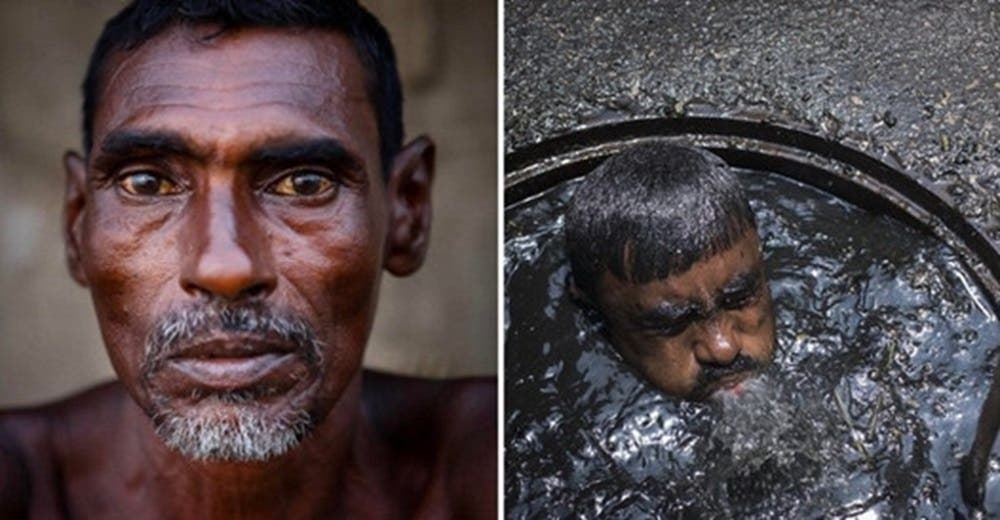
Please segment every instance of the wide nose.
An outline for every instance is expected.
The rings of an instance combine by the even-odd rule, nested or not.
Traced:
[[[731,364],[740,353],[741,349],[736,339],[733,325],[730,320],[726,318],[724,313],[719,313],[707,320],[701,327],[700,333],[695,337],[694,351],[696,359],[701,363],[724,366]]]
[[[186,236],[182,241],[185,259],[180,278],[181,287],[189,294],[219,298],[231,301],[267,297],[276,287],[276,278],[271,259],[270,244],[251,213],[251,202],[240,199],[239,194],[226,187],[218,187],[205,196],[195,201],[187,223]]]

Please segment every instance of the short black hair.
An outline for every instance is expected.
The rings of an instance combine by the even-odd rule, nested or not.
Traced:
[[[702,149],[658,142],[633,146],[606,160],[583,179],[572,197],[565,219],[565,240],[574,283],[580,291],[595,302],[597,281],[606,270],[620,279],[633,283],[644,283],[684,272],[695,262],[729,248],[750,229],[756,229],[754,216],[739,182],[720,158]]]
[[[368,96],[375,110],[380,138],[380,156],[385,173],[402,144],[403,134],[401,89],[392,43],[386,30],[374,16],[353,0],[134,0],[107,22],[92,52],[83,86],[83,152],[88,155],[93,143],[93,122],[106,63],[113,52],[134,50],[168,28],[178,24],[211,24],[219,26],[205,39],[211,39],[228,30],[251,27],[322,29],[340,32],[350,38],[367,75]]]

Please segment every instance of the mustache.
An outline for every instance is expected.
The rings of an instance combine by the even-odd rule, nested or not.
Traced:
[[[192,343],[197,342],[199,338],[207,338],[220,333],[242,333],[270,339],[293,345],[308,364],[321,364],[323,343],[319,340],[316,331],[304,317],[292,311],[273,308],[260,303],[232,305],[216,301],[212,301],[174,310],[158,319],[145,340],[143,358],[143,372],[149,374],[156,371],[171,357],[181,352]]]
[[[765,364],[747,356],[739,355],[729,364],[724,366],[703,364],[696,380],[695,386],[692,392],[699,400],[707,398],[710,393],[712,385],[721,379],[730,376],[749,371],[761,371],[765,366]]]

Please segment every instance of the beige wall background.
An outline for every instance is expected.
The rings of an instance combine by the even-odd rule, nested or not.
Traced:
[[[378,316],[365,365],[394,372],[436,377],[496,374],[496,54],[496,2],[492,0],[363,0],[392,33],[404,82],[406,135],[430,134],[438,143],[438,168],[434,192],[435,211],[430,252],[424,269],[408,279],[385,277]],[[60,157],[66,148],[80,148],[80,86],[91,47],[106,20],[126,3],[120,0],[0,0],[0,407],[32,404],[54,399],[113,376],[101,342],[87,292],[73,283],[65,271],[59,221],[63,185]]]

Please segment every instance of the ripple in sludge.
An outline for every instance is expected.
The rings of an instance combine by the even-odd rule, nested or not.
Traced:
[[[823,193],[770,174],[742,172],[760,228],[779,330],[775,363],[738,398],[704,404],[680,402],[663,396],[638,379],[594,329],[593,321],[568,300],[564,286],[568,268],[561,249],[561,215],[576,183],[570,182],[507,210],[505,260],[506,288],[506,502],[512,518],[591,517],[733,518],[848,517],[863,514],[898,517],[967,515],[958,487],[957,460],[968,449],[1000,339],[1000,325],[949,248],[889,218],[871,215]],[[987,493],[987,509],[1000,512],[1000,493],[995,479]]]

